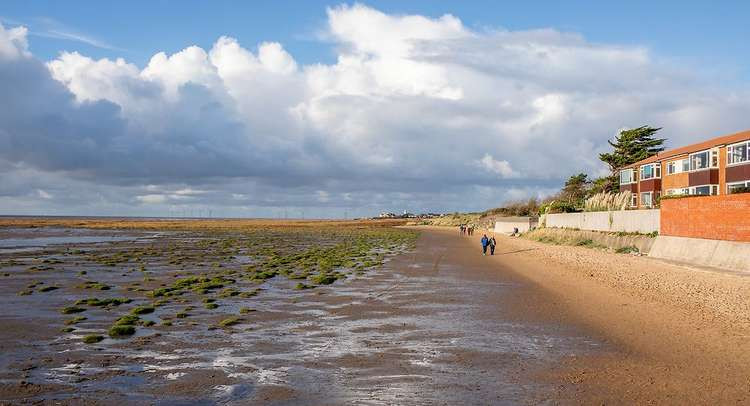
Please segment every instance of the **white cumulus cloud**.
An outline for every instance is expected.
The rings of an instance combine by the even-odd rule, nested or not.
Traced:
[[[520,176],[520,174],[513,170],[509,162],[505,160],[498,160],[494,159],[491,155],[485,154],[481,159],[476,161],[476,164],[481,168],[490,173],[497,175],[502,178],[516,178]]]

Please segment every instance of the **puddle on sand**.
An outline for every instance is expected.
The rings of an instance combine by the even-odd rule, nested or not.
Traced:
[[[157,236],[157,233],[150,233],[146,235],[139,233],[138,235],[125,233],[119,231],[76,229],[52,228],[40,228],[36,229],[5,229],[0,237],[0,254],[8,253],[30,252],[40,250],[51,245],[72,244],[89,244],[118,242],[134,240],[151,241],[151,238]],[[7,237],[10,235],[20,235],[20,237]]]

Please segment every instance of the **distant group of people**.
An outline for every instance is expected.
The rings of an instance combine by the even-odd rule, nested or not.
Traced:
[[[466,235],[470,236],[473,235],[474,230],[474,226],[473,225],[469,225],[461,224],[459,227],[460,231],[460,235]]]

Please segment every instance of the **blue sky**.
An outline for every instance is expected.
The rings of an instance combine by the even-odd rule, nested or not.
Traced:
[[[105,2],[9,1],[0,6],[0,106],[0,206],[0,214],[37,214],[166,215],[191,211],[241,217],[272,217],[303,212],[309,217],[372,216],[382,211],[443,212],[483,210],[510,201],[553,195],[569,175],[584,172],[594,178],[609,173],[598,157],[619,130],[645,125],[660,127],[669,147],[750,129],[750,45],[749,2],[495,2],[374,1],[363,3],[308,1],[245,2],[153,1]]]
[[[34,38],[31,49],[39,58],[52,59],[61,50],[78,50],[93,57],[123,57],[143,66],[156,51],[176,52],[189,45],[208,47],[221,35],[230,35],[247,44],[269,41],[280,41],[301,63],[331,62],[335,55],[317,35],[326,23],[326,7],[341,4],[337,2],[312,0],[304,1],[244,2],[234,1],[137,1],[119,2],[77,1],[73,3],[57,1],[10,1],[3,2],[0,15],[5,22],[27,24],[34,31],[60,30],[82,35],[121,49],[108,50],[69,40],[46,38]],[[516,30],[550,27],[584,35],[589,41],[647,46],[661,55],[708,68],[720,65],[746,79],[750,77],[750,25],[747,20],[750,15],[750,1],[657,1],[599,2],[573,0],[521,2],[515,1],[472,1],[450,2],[420,1],[370,1],[364,3],[382,11],[399,14],[418,14],[435,17],[448,13],[457,16],[467,25],[476,29],[497,28]]]

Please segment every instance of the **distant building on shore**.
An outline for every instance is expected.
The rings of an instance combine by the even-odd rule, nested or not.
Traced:
[[[419,219],[428,218],[433,218],[440,217],[441,214],[431,212],[427,213],[414,214],[404,210],[402,214],[398,215],[394,213],[390,212],[383,212],[375,218],[384,219],[407,218],[421,218]]]

